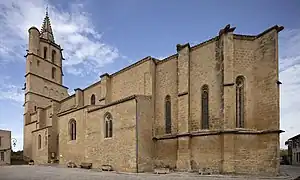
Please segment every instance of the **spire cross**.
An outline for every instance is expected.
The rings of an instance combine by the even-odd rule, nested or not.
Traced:
[[[46,10],[46,15],[48,18],[48,3],[47,1]]]

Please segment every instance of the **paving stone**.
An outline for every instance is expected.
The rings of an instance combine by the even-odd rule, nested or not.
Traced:
[[[257,180],[268,179],[272,180],[277,179],[293,179],[289,176],[276,177],[271,178],[250,176],[237,176],[215,175],[210,175],[202,176],[195,173],[173,173],[161,175],[150,173],[138,173],[140,174],[132,173],[103,172],[98,172],[77,168],[56,167],[50,166],[39,166],[35,165],[31,166],[27,165],[17,165],[15,166],[4,166],[0,167],[0,180],[7,180],[45,180],[142,180],[157,180],[161,179],[166,180],[175,180],[179,179],[192,180],[199,180],[197,179],[206,180],[220,179],[227,180],[246,180],[244,179],[253,180]],[[283,167],[284,170],[290,173],[295,171],[294,175],[298,170],[300,173],[300,167]]]

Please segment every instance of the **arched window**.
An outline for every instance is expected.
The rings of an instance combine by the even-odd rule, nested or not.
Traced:
[[[47,146],[48,142],[48,137],[47,139],[48,135],[47,137],[47,131],[45,131],[45,146]]]
[[[93,93],[90,99],[90,101],[91,105],[95,105],[95,95]]]
[[[41,135],[38,135],[38,149],[41,149]]]
[[[76,140],[76,122],[73,118],[71,121],[70,119],[69,126],[69,130],[70,140]]]
[[[106,113],[104,117],[105,127],[105,138],[113,137],[112,136],[113,127],[112,122],[112,115],[110,113]]]
[[[52,78],[55,79],[56,70],[53,66],[52,69]]]
[[[44,59],[48,58],[47,57],[47,47],[44,47]]]
[[[209,129],[209,94],[208,85],[204,85],[202,86],[201,99],[201,105],[202,111],[201,110],[202,114],[201,112],[202,118],[201,118],[202,120],[202,129]]]
[[[171,122],[171,98],[168,94],[165,99],[165,132],[166,134],[170,134],[171,132],[172,123]]]
[[[51,59],[53,64],[55,61],[56,51],[54,50],[52,50],[52,58]]]
[[[244,89],[245,84],[244,77],[242,76],[238,76],[236,80],[236,127],[241,128],[245,127],[244,126],[244,96],[245,87]]]

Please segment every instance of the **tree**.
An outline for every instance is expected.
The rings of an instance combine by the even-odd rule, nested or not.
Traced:
[[[280,156],[287,156],[288,154],[288,150],[286,149],[280,149]]]

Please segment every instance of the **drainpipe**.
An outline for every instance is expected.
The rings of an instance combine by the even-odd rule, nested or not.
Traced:
[[[136,108],[136,173],[140,172],[138,170],[138,156],[139,158],[138,153],[138,149],[139,151],[138,146],[138,108],[137,104],[138,102],[136,97],[135,96]]]

